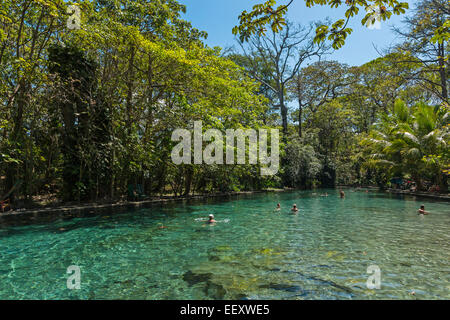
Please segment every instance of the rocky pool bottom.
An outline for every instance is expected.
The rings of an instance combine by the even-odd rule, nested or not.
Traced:
[[[17,227],[0,227],[0,299],[450,299],[450,207],[448,202],[437,202],[375,192],[352,192],[346,189],[346,199],[340,199],[337,190],[322,190],[329,193],[327,198],[311,191],[246,195],[227,201],[215,199],[181,203],[170,203],[141,210]],[[73,265],[79,266],[81,271],[81,290],[67,289],[67,268]],[[369,276],[367,267],[377,265],[381,271],[381,289],[368,289],[366,283]],[[214,226],[205,225],[202,219],[213,213],[218,223]],[[433,213],[428,216],[417,216],[419,204],[425,204],[427,210]],[[297,215],[292,215],[289,210],[294,202],[301,210]],[[278,201],[283,209],[279,212],[273,211]]]

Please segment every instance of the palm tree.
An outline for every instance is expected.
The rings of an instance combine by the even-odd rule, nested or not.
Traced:
[[[382,116],[379,122],[374,124],[368,136],[360,142],[365,148],[367,156],[366,166],[387,171],[388,176],[399,175],[410,175],[411,179],[416,182],[418,189],[422,189],[422,178],[429,178],[434,182],[440,185],[441,190],[447,190],[447,174],[445,170],[449,165],[449,154],[448,150],[449,134],[449,115],[447,106],[431,106],[421,102],[412,107],[408,107],[403,101],[397,100],[394,105],[393,112]]]

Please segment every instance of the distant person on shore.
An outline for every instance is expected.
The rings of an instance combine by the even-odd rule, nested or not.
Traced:
[[[277,205],[277,206],[274,211],[280,211],[281,210],[281,206],[279,202]]]
[[[340,193],[340,198],[345,198],[345,194],[344,191],[341,190]]]
[[[293,206],[291,210],[291,212],[296,213],[299,211],[296,204],[293,204]]]
[[[426,211],[425,210],[425,206],[423,205],[421,205],[419,211],[418,209],[418,214],[421,215],[427,215],[431,213]]]

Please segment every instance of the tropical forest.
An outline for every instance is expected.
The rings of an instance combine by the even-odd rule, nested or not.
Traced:
[[[61,0],[2,0],[0,9],[0,194],[5,194],[16,186],[8,197],[19,208],[51,203],[106,201],[119,201],[129,197],[129,187],[138,185],[147,196],[187,196],[197,194],[291,188],[296,189],[326,188],[337,186],[373,186],[383,189],[393,187],[399,179],[411,183],[417,191],[435,190],[448,194],[449,156],[449,115],[448,94],[449,72],[449,5],[447,1],[421,0],[413,6],[398,1],[306,1],[307,6],[345,7],[345,17],[335,22],[327,20],[306,24],[293,23],[283,16],[289,9],[289,3],[277,7],[275,0],[257,4],[251,12],[243,11],[237,26],[232,30],[236,35],[236,45],[227,48],[211,47],[203,42],[209,35],[182,18],[187,6],[176,0],[101,0],[68,2]],[[203,129],[278,129],[280,133],[280,170],[273,176],[259,175],[261,164],[173,164],[170,153],[176,144],[170,137],[176,128],[192,129],[194,121],[202,121]],[[395,31],[399,40],[394,46],[381,50],[379,57],[362,65],[349,65],[333,60],[333,52],[344,46],[346,37],[353,37],[345,21],[356,18],[357,9],[377,4],[381,9],[365,16],[362,23],[388,19],[392,14],[404,16],[404,21]]]

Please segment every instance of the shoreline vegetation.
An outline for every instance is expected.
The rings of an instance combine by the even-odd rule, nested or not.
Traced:
[[[35,207],[28,209],[11,210],[4,213],[0,213],[0,227],[5,226],[11,226],[26,225],[36,223],[47,223],[56,221],[61,219],[66,220],[74,218],[78,218],[94,216],[104,214],[112,215],[138,209],[151,207],[155,205],[171,202],[199,200],[204,200],[210,198],[229,198],[238,196],[255,194],[259,193],[282,192],[288,192],[297,191],[303,189],[286,188],[282,189],[270,188],[270,189],[250,191],[228,192],[223,192],[204,194],[197,194],[186,196],[166,196],[150,197],[144,200],[138,201],[97,202],[48,206],[46,207]],[[375,186],[348,186],[344,185],[335,187],[336,193],[341,189],[346,190],[351,189],[355,192],[369,190],[393,194],[427,198],[437,200],[450,201],[450,194],[444,194],[425,192],[412,192],[408,190],[389,189],[383,190]],[[319,191],[322,189],[311,189]]]
[[[81,15],[75,28],[65,0],[5,0],[0,3],[0,212],[12,210],[29,209],[39,206],[73,205],[99,203],[103,206],[128,206],[125,200],[145,200],[148,196],[206,194],[230,194],[243,190],[335,188],[340,185],[371,185],[384,189],[394,187],[416,191],[449,193],[450,170],[449,41],[446,21],[450,10],[447,0],[419,0],[394,32],[399,36],[397,42],[377,58],[360,65],[349,65],[336,60],[330,39],[318,41],[315,23],[286,21],[283,28],[268,29],[266,34],[249,33],[244,42],[237,42],[235,48],[209,47],[206,42],[207,33],[182,18],[188,8],[179,0],[123,0],[119,1],[77,0]],[[252,21],[246,19],[242,30],[252,25]],[[432,35],[444,30],[439,40]],[[339,30],[340,21],[329,30]]]

